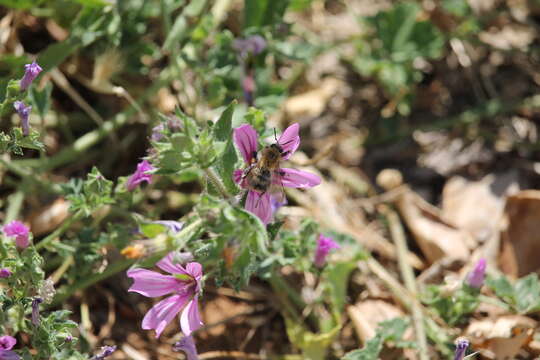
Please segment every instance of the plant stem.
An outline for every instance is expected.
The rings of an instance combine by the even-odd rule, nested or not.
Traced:
[[[412,267],[407,260],[408,250],[404,233],[401,224],[397,215],[394,211],[387,209],[386,213],[389,223],[393,241],[396,247],[399,267],[406,287],[413,296],[418,300],[418,291],[416,281]],[[418,344],[419,356],[421,360],[429,360],[429,355],[422,311],[417,301],[411,302],[411,311]]]
[[[227,190],[223,183],[213,168],[209,167],[209,168],[204,169],[205,173],[212,184],[220,193],[224,199],[228,199],[232,197],[231,196]]]
[[[130,259],[121,259],[114,262],[110,265],[102,272],[93,274],[85,278],[81,281],[73,284],[62,290],[57,293],[51,305],[49,306],[55,306],[63,302],[75,293],[76,291],[84,289],[98,282],[116,274],[126,269],[134,263],[134,260]]]
[[[289,300],[297,298],[296,294],[290,297],[290,294],[292,290],[284,281],[280,276],[273,271],[269,281],[274,291],[277,296],[279,301],[285,310],[293,320],[301,324],[302,320],[297,310]]]
[[[82,212],[77,212],[65,220],[62,225],[58,228],[52,233],[43,239],[34,247],[38,250],[48,245],[54,240],[60,236],[75,222],[82,218]]]

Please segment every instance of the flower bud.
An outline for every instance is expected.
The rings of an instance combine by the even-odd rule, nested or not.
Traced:
[[[476,264],[473,270],[469,273],[467,277],[467,281],[466,281],[469,286],[473,288],[480,289],[484,283],[486,267],[486,260],[482,257]]]
[[[35,61],[30,64],[26,64],[25,67],[25,72],[20,82],[20,90],[25,91],[39,74],[42,70],[42,69]]]

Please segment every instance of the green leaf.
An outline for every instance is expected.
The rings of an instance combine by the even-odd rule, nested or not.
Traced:
[[[368,340],[364,348],[347,353],[341,360],[377,360],[382,349],[383,345],[386,341],[392,341],[396,347],[414,347],[413,343],[401,340],[409,324],[408,320],[401,318],[396,318],[379,323],[376,335],[372,339]]]
[[[188,24],[185,16],[181,14],[176,19],[170,31],[165,40],[163,45],[163,49],[170,51],[172,47],[180,42],[187,37],[188,33]]]
[[[141,232],[145,237],[149,238],[153,238],[167,231],[167,227],[161,224],[153,223],[146,223],[138,225]]]
[[[202,12],[207,2],[207,0],[191,0],[188,6],[186,6],[185,10],[184,8],[183,15],[190,17],[199,16]]]
[[[302,350],[304,359],[315,360],[321,360],[326,359],[325,355],[329,346],[330,346],[338,334],[341,327],[340,323],[328,331],[320,333],[314,333],[308,330],[301,324],[293,320],[286,315],[286,313],[281,313],[284,315],[285,319],[287,334],[290,341],[296,346]]]
[[[523,278],[519,279],[516,283],[514,287],[516,303],[517,310],[521,313],[528,313],[540,310],[540,285],[537,273],[533,273]]]
[[[337,314],[342,314],[346,301],[347,291],[347,286],[350,274],[356,267],[356,261],[351,261],[349,262],[342,262],[327,265],[324,271],[324,276],[327,285],[330,291],[331,301],[333,307],[333,311]]]
[[[43,118],[49,110],[50,106],[50,98],[53,86],[51,82],[47,82],[43,89],[44,90],[39,91],[35,86],[31,86],[28,93],[31,101],[34,107],[38,111],[39,115]]]
[[[244,0],[244,29],[251,27],[261,27],[265,25],[271,25],[282,21],[284,13],[291,0]]]
[[[486,285],[494,291],[496,295],[512,305],[515,305],[514,298],[514,289],[512,285],[506,277],[502,276],[496,279],[488,277],[486,281]]]
[[[238,159],[235,148],[233,144],[232,136],[227,141],[225,149],[222,154],[220,161],[217,166],[217,169],[223,183],[227,190],[232,194],[238,193],[238,188],[233,179],[233,173]]]
[[[213,128],[213,134],[216,139],[220,141],[226,141],[232,138],[232,119],[234,112],[235,107],[237,103],[234,99],[222,113],[220,117],[214,125]]]

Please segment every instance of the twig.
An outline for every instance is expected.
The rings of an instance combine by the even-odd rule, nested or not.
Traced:
[[[413,270],[407,258],[408,252],[405,236],[397,214],[388,208],[385,212],[389,222],[390,230],[397,252],[398,262],[401,274],[404,280],[405,285],[407,289],[413,296],[418,297],[418,291],[416,281]],[[421,360],[429,360],[429,356],[423,315],[420,307],[418,301],[413,301],[411,304],[411,311],[417,339],[419,351],[419,356]]]
[[[61,71],[55,68],[48,71],[56,85],[57,85],[80,107],[98,126],[102,126],[105,122],[104,120],[86,101],[71,85],[65,76]],[[118,139],[112,132],[108,134],[114,143],[118,143]]]
[[[210,351],[200,354],[199,355],[199,359],[204,359],[227,358],[244,359],[255,360],[264,360],[268,357],[255,354],[249,354],[244,352],[238,351]]]

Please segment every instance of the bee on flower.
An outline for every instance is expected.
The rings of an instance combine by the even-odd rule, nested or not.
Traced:
[[[283,187],[300,188],[309,188],[320,184],[321,180],[319,176],[305,171],[281,167],[281,162],[288,159],[297,149],[300,143],[299,130],[299,124],[295,123],[286,129],[275,143],[265,146],[258,152],[258,137],[254,128],[250,124],[245,124],[235,129],[233,135],[234,141],[242,156],[247,166],[243,169],[236,169],[233,175],[235,182],[248,191],[245,205],[246,209],[259,217],[264,224],[268,224],[272,218],[272,196],[280,200],[276,201],[282,203]]]

